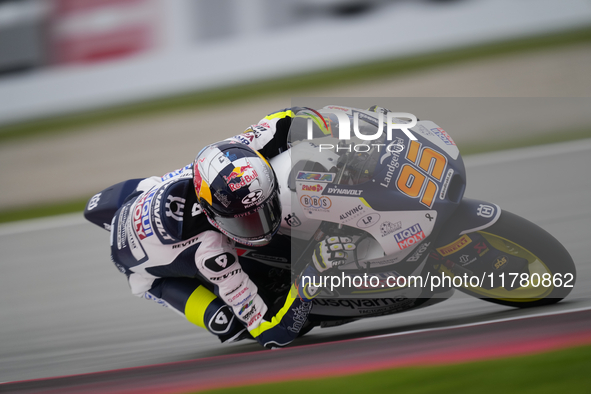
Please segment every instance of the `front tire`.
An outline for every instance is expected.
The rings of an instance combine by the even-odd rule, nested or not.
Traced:
[[[487,301],[507,306],[523,308],[553,304],[565,298],[572,290],[576,281],[576,268],[570,255],[563,245],[545,230],[523,218],[503,210],[499,219],[493,226],[472,234],[477,234],[481,236],[495,249],[503,254],[512,255],[528,261],[525,271],[517,276],[518,283],[522,283],[526,285],[508,289],[502,286],[490,288],[476,287],[458,287],[460,291]],[[511,273],[505,280],[514,278]],[[518,281],[525,278],[523,282]]]

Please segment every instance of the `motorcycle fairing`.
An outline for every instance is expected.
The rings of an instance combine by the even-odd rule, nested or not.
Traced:
[[[394,211],[376,211],[363,197],[341,196],[328,195],[317,193],[311,193],[307,190],[321,185],[308,182],[297,182],[296,194],[303,214],[307,219],[330,222],[357,228],[361,228],[372,236],[379,246],[381,250],[378,254],[374,253],[368,258],[372,260],[386,256],[391,259],[395,257],[399,261],[413,251],[415,247],[429,236],[432,232],[438,215],[437,211],[432,210]],[[309,238],[313,234],[307,234]]]
[[[440,248],[457,241],[461,240],[462,236],[484,229],[491,226],[499,219],[501,212],[501,208],[497,205],[486,201],[467,198],[463,198],[461,202],[451,218],[445,222],[436,243],[435,248]]]

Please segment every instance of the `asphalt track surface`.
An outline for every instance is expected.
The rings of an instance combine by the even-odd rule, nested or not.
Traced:
[[[491,201],[538,224],[556,237],[572,255],[578,270],[578,282],[567,300],[552,306],[522,310],[495,305],[457,293],[451,299],[433,307],[391,316],[364,320],[340,327],[314,330],[287,349],[266,352],[251,342],[221,345],[213,338],[170,311],[129,294],[125,278],[109,263],[108,233],[73,216],[0,226],[0,247],[4,272],[0,280],[0,381],[13,383],[0,385],[0,392],[154,392],[178,392],[263,381],[270,377],[269,367],[277,378],[309,377],[335,373],[350,373],[391,366],[468,360],[536,351],[591,342],[591,260],[589,253],[591,206],[591,139],[574,142],[467,157],[468,188],[465,196]],[[232,380],[230,370],[239,371]],[[140,387],[140,381],[151,389]],[[524,318],[533,315],[548,316]]]

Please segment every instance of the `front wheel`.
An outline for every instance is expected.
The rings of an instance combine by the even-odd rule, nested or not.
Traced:
[[[567,296],[573,288],[576,280],[576,270],[573,260],[563,245],[547,232],[538,226],[512,213],[503,211],[495,224],[481,231],[467,234],[471,241],[467,248],[460,251],[454,259],[440,257],[445,263],[438,264],[439,271],[453,278],[467,274],[480,278],[480,286],[474,286],[478,281],[474,280],[472,284],[463,282],[458,290],[493,303],[520,308],[546,305],[558,302]],[[468,248],[476,256],[472,261],[468,262],[466,257]]]

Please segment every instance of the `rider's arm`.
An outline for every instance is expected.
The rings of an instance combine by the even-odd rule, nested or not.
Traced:
[[[272,113],[261,119],[258,123],[247,128],[244,133],[228,139],[248,145],[253,149],[261,153],[264,157],[269,159],[288,149],[288,134],[291,123],[297,112],[303,108],[297,107],[283,109]]]
[[[268,347],[284,346],[294,340],[305,322],[311,307],[311,303],[304,303],[297,296],[297,291],[291,291],[283,298],[272,304],[267,304],[258,293],[258,288],[243,270],[239,262],[236,250],[232,242],[222,234],[212,231],[201,245],[195,256],[196,264],[199,271],[215,288],[214,293],[233,310],[234,314],[261,345]]]

